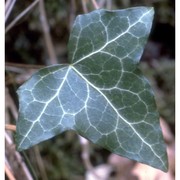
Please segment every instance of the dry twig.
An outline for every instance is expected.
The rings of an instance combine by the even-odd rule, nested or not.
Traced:
[[[9,179],[10,180],[16,180],[13,174],[10,169],[5,162],[5,172],[7,176]]]
[[[99,9],[99,6],[95,0],[91,0],[93,5],[95,9]]]
[[[54,48],[50,34],[49,30],[49,26],[47,20],[44,4],[44,0],[39,0],[39,4],[40,18],[42,26],[43,34],[44,32],[44,37],[47,48],[47,49],[49,56],[51,64],[56,64],[58,63],[54,49]]]
[[[33,8],[39,1],[40,0],[37,0],[35,1],[30,5],[21,13],[6,27],[5,32],[6,34],[19,20]]]
[[[7,130],[16,131],[16,126],[15,125],[7,124],[5,126],[6,131]]]
[[[75,17],[76,9],[76,5],[75,0],[71,0],[70,9],[69,15],[70,13],[69,18],[70,16],[69,21],[69,25],[71,31],[73,24]]]
[[[87,1],[85,0],[81,0],[82,6],[84,13],[88,13],[87,5]]]
[[[88,140],[87,140],[81,136],[79,136],[80,143],[82,148],[82,156],[81,154],[82,158],[82,159],[87,170],[89,170],[93,169],[93,167],[90,161],[89,147],[89,143]]]
[[[27,166],[23,160],[23,159],[20,154],[20,153],[16,151],[15,146],[15,145],[12,140],[8,133],[6,131],[5,134],[6,150],[6,160],[7,158],[6,164],[12,165],[11,166],[12,171],[13,170],[15,178],[16,177],[21,177],[23,179],[29,180],[33,180],[33,179],[28,168],[27,167]]]
[[[17,0],[9,0],[6,2],[5,9],[5,22],[6,22],[13,8],[16,1]]]
[[[6,64],[5,62],[5,67],[8,68],[16,67],[19,68],[34,69],[39,69],[45,67],[45,65],[37,65],[27,64],[13,63],[7,62]]]
[[[17,109],[17,108],[14,101],[9,92],[9,90],[6,86],[5,91],[6,94],[5,99],[6,101],[5,106],[6,110],[9,109],[14,119],[16,120],[18,116]],[[7,125],[8,124],[11,123],[6,121]]]
[[[95,172],[92,164],[91,163],[90,159],[89,146],[89,141],[84,138],[81,136],[79,136],[79,140],[82,148],[82,154],[81,156],[86,169],[89,171],[90,171],[94,174],[95,178],[96,176],[99,180],[100,178],[96,172]]]

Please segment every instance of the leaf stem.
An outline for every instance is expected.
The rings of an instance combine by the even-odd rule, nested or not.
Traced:
[[[47,49],[50,59],[50,63],[52,64],[56,64],[58,63],[54,49],[54,48],[51,37],[49,31],[49,26],[47,20],[44,4],[44,0],[39,0],[39,6],[40,16],[40,20],[42,25],[42,29],[44,34],[45,44],[46,42]]]
[[[5,32],[6,34],[19,20],[33,8],[39,1],[40,0],[37,0],[35,1],[22,12],[6,27]]]

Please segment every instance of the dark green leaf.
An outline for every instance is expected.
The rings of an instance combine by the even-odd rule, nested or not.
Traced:
[[[150,31],[154,12],[153,8],[139,7],[122,10],[113,11],[101,10],[97,10],[85,15],[81,15],[76,18],[69,42],[69,59],[72,65],[56,65],[42,69],[31,77],[32,78],[19,88],[18,92],[20,104],[19,117],[17,124],[17,146],[18,150],[26,149],[36,144],[52,137],[67,130],[74,130],[91,141],[115,153],[143,163],[147,164],[165,171],[167,170],[167,158],[166,151],[159,123],[159,116],[156,107],[152,91],[148,83],[137,67]]]

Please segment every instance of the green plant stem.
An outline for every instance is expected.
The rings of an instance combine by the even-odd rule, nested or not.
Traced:
[[[34,149],[35,154],[36,156],[37,164],[38,166],[43,180],[48,180],[48,178],[47,174],[45,170],[45,167],[43,161],[41,157],[40,151],[37,145]]]
[[[32,175],[34,180],[38,180],[38,178],[36,173],[28,157],[24,151],[21,152],[24,158],[24,161],[26,162],[27,168],[28,166],[30,173],[31,171],[31,175]]]
[[[5,32],[6,34],[19,20],[33,8],[39,1],[40,0],[37,0],[35,1],[22,12],[6,27]]]
[[[45,43],[47,48],[48,54],[50,58],[50,64],[56,64],[58,63],[54,49],[54,48],[51,37],[49,31],[49,26],[47,21],[45,9],[44,4],[44,0],[39,0],[39,4],[40,18],[42,26],[42,28],[44,35]]]

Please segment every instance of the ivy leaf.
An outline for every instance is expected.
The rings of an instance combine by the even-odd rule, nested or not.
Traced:
[[[40,70],[18,89],[19,100],[20,104],[16,139],[18,150],[23,150],[52,137],[67,130],[74,130],[81,135],[93,142],[119,155],[147,164],[167,172],[167,158],[166,151],[159,122],[159,116],[156,107],[153,93],[147,81],[140,72],[137,67],[150,31],[154,12],[152,8],[138,7],[122,10],[111,11],[103,10],[97,10],[87,14],[78,16],[75,21],[68,45],[70,65],[55,65]]]

